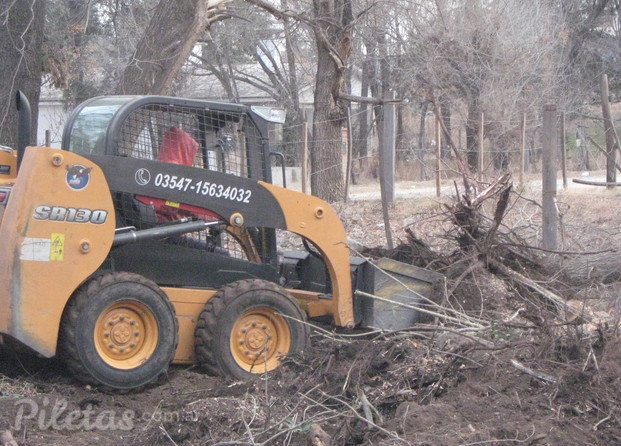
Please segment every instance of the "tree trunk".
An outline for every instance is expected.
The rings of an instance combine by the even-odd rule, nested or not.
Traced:
[[[442,98],[440,106],[441,117],[445,127],[450,135],[451,133],[451,110],[450,105],[446,98]],[[441,145],[441,155],[442,159],[451,159],[451,149],[448,143],[448,138],[442,138]]]
[[[42,65],[42,49],[45,8],[45,0],[22,0],[18,1],[0,0],[0,20],[3,24],[0,28],[0,55],[4,68],[3,76],[0,77],[0,144],[17,148],[18,115],[15,105],[15,96],[17,89],[22,90],[29,100],[32,111],[32,123],[31,142],[36,144],[37,128],[38,105],[40,96]]]
[[[311,151],[311,189],[313,194],[329,202],[339,201],[344,198],[343,164],[342,155],[342,126],[346,110],[339,97],[343,85],[346,62],[351,51],[352,32],[350,26],[353,20],[351,0],[313,0],[315,19],[313,25],[318,50],[314,100],[313,139]]]
[[[343,200],[344,188],[342,166],[342,128],[343,110],[339,100],[335,98],[333,94],[337,75],[332,59],[326,51],[320,51],[318,56],[317,69],[317,75],[315,84],[314,103],[313,136],[311,150],[311,193],[329,202]]]
[[[160,0],[145,32],[125,70],[117,88],[117,94],[168,94],[178,71],[186,60],[199,37],[209,23],[208,9],[213,2],[202,0]]]
[[[426,117],[429,104],[428,102],[424,102],[421,107],[420,115],[419,128],[419,133],[417,151],[417,155],[418,161],[420,165],[420,173],[419,180],[427,180],[428,178],[426,174],[425,163],[424,165],[425,145],[424,147],[426,124]]]
[[[468,103],[468,112],[466,128],[466,136],[467,158],[468,164],[472,170],[476,170],[478,163],[478,157],[479,131],[481,111],[480,103],[478,97],[469,98]]]

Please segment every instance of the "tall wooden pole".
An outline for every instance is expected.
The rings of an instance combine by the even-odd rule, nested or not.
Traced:
[[[393,242],[388,208],[394,203],[395,194],[394,185],[396,139],[396,118],[395,93],[392,92],[384,97],[389,100],[382,106],[383,112],[383,138],[382,142],[379,162],[380,178],[380,187],[383,217],[388,249],[393,249]]]
[[[394,184],[395,162],[396,140],[396,107],[394,101],[395,97],[395,93],[391,91],[386,97],[389,101],[383,105],[383,138],[379,161],[380,175],[380,186],[382,194],[382,199],[389,205],[393,204],[395,196]]]
[[[558,224],[559,220],[558,211],[556,200],[557,192],[557,147],[557,112],[556,105],[545,105],[543,115],[542,148],[543,163],[542,170],[542,195],[543,217],[542,227],[543,243],[543,248],[556,251],[558,243]]]
[[[609,99],[608,80],[607,75],[603,73],[601,81],[601,91],[602,111],[603,115],[606,144],[607,159],[606,164],[606,182],[610,184],[606,187],[611,189],[615,186],[611,184],[616,182],[616,172],[615,163],[616,159],[615,144],[615,133],[612,121]]]
[[[352,132],[351,108],[349,105],[346,110],[347,141],[347,155],[346,159],[345,180],[345,202],[347,203],[349,199],[349,188],[352,171],[352,153],[353,149]]]
[[[302,154],[301,159],[302,166],[301,167],[301,189],[303,193],[307,193],[308,167],[308,126],[307,122],[304,122],[301,127]]]

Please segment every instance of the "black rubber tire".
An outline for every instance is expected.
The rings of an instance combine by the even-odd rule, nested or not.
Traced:
[[[207,302],[199,317],[195,334],[196,351],[198,362],[207,372],[229,378],[248,380],[266,371],[260,367],[255,371],[246,371],[236,360],[231,348],[232,331],[239,318],[246,314],[263,309],[273,310],[281,320],[282,325],[288,333],[290,344],[288,351],[282,353],[281,357],[302,352],[308,343],[310,330],[306,322],[306,314],[285,289],[270,282],[257,279],[248,279],[234,282],[223,287]],[[278,316],[279,313],[286,317]]]
[[[77,290],[65,309],[61,323],[59,342],[59,356],[65,360],[70,370],[79,381],[113,391],[126,391],[137,390],[155,382],[167,369],[174,356],[178,342],[178,324],[174,309],[167,296],[156,284],[137,274],[122,272],[116,272],[103,275],[89,280]],[[130,368],[119,368],[111,366],[97,351],[95,339],[96,322],[106,311],[114,306],[122,307],[123,303],[142,306],[150,312],[149,316],[157,325],[157,340],[152,353],[137,366]],[[149,334],[145,327],[146,339]]]

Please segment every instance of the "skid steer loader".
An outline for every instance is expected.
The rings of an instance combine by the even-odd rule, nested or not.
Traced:
[[[172,363],[200,363],[206,370],[238,380],[274,370],[286,355],[302,351],[309,339],[309,319],[323,318],[340,327],[374,327],[394,330],[412,326],[419,319],[421,306],[443,290],[443,276],[384,258],[376,262],[350,256],[345,229],[334,210],[320,199],[272,184],[271,158],[281,156],[270,151],[268,132],[283,118],[274,109],[156,96],[118,96],[93,98],[80,105],[71,115],[64,130],[62,150],[43,147],[26,147],[29,133],[29,109],[25,96],[17,94],[22,118],[20,148],[0,150],[0,332],[4,343],[26,347],[45,357],[61,356],[78,380],[113,390],[134,390],[155,381]],[[279,250],[279,239],[286,233],[296,234],[304,250]]]

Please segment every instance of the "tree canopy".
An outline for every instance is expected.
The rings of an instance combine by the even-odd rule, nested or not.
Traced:
[[[520,113],[539,111],[545,102],[555,102],[570,110],[596,99],[599,75],[608,73],[613,97],[621,86],[619,1],[613,0],[524,1],[520,0],[443,0],[414,2],[403,0],[181,0],[27,0],[18,2],[1,0],[0,51],[9,63],[0,85],[3,144],[14,145],[15,121],[11,101],[16,88],[23,88],[36,105],[41,85],[52,85],[62,90],[69,109],[90,96],[118,93],[175,95],[193,91],[191,87],[213,78],[220,87],[222,99],[235,102],[246,101],[243,92],[249,89],[288,111],[288,128],[301,129],[303,121],[312,119],[311,133],[312,187],[314,194],[334,202],[343,198],[343,129],[347,109],[356,104],[356,156],[367,157],[367,138],[373,131],[373,122],[381,117],[381,102],[388,92],[395,92],[401,111],[421,112],[439,108],[447,127],[455,120],[466,128],[466,144],[473,157],[479,133],[478,118],[483,113],[497,123],[484,130],[487,138],[499,140],[510,131]],[[312,90],[313,114],[302,111],[300,95]],[[294,158],[299,130],[291,131],[291,154]]]

